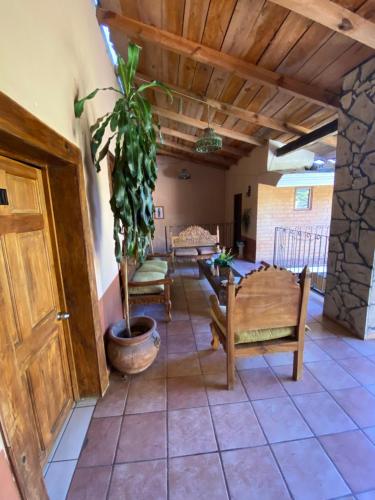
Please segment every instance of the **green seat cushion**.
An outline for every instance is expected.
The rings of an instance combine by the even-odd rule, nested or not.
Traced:
[[[137,271],[138,272],[159,272],[165,275],[167,274],[168,270],[168,264],[166,261],[160,260],[148,260],[143,263]]]
[[[295,327],[282,327],[280,328],[264,329],[244,331],[245,332],[235,332],[235,344],[258,342],[259,341],[271,340],[285,337],[293,335],[295,332]],[[215,310],[211,307],[211,316],[224,335],[226,335],[226,306],[220,306],[220,311]]]
[[[136,295],[153,294],[162,293],[164,290],[164,285],[152,285],[150,286],[134,287],[129,287],[129,295]],[[145,282],[159,280],[166,278],[164,274],[159,272],[143,272],[137,271],[134,275],[131,281],[138,282]]]

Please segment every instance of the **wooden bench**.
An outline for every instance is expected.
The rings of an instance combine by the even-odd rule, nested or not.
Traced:
[[[190,226],[179,233],[178,235],[174,236],[170,233],[171,250],[173,261],[173,265],[176,259],[195,261],[202,259],[208,259],[218,251],[219,237],[219,230],[218,226],[216,234],[212,234],[203,228],[195,225],[196,226]]]
[[[135,304],[142,305],[157,303],[164,304],[168,321],[172,320],[171,311],[171,287],[173,280],[169,277],[170,269],[169,262],[170,264],[171,254],[154,253],[149,255],[147,259],[143,264],[133,263],[128,263],[128,283],[123,285],[123,289],[127,286],[129,301],[129,305]],[[129,311],[124,311],[125,314],[129,314]]]

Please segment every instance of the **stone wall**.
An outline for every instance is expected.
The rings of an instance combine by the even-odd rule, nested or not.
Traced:
[[[324,311],[326,315],[339,322],[361,338],[375,337],[375,288],[373,268],[374,264],[375,232],[375,57],[348,74],[344,80],[339,115],[337,155],[328,264],[328,272]]]

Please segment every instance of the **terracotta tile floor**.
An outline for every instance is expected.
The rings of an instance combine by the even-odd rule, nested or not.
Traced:
[[[237,363],[237,379],[234,391],[225,390],[225,354],[221,351],[211,352],[207,296],[212,292],[208,283],[197,279],[197,270],[192,264],[178,268],[173,288],[174,320],[169,324],[165,324],[163,306],[141,307],[133,313],[147,313],[157,319],[162,341],[162,347],[156,363],[145,373],[125,381],[114,373],[107,395],[96,404],[81,452],[71,454],[73,460],[52,461],[54,475],[47,483],[55,479],[64,483],[64,488],[52,490],[51,500],[64,499],[70,481],[69,499],[159,500],[282,499],[327,499],[342,498],[375,499],[375,341],[363,342],[349,336],[333,323],[322,319],[322,300],[317,294],[311,294],[308,317],[311,332],[307,335],[304,378],[297,382],[291,380],[291,356],[282,354],[242,360]],[[66,449],[64,457],[71,457]]]

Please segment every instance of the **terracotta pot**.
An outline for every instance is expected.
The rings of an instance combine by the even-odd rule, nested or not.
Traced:
[[[160,337],[156,329],[157,325],[153,318],[145,316],[131,318],[130,323],[132,331],[139,330],[143,333],[131,338],[126,338],[119,336],[126,328],[125,319],[114,324],[109,330],[108,348],[107,349],[109,359],[112,365],[119,371],[124,374],[134,374],[139,373],[147,369],[155,359],[158,353],[160,345]]]
[[[228,279],[229,277],[230,272],[231,268],[229,267],[227,267],[219,266],[219,272],[220,276],[225,278]]]

